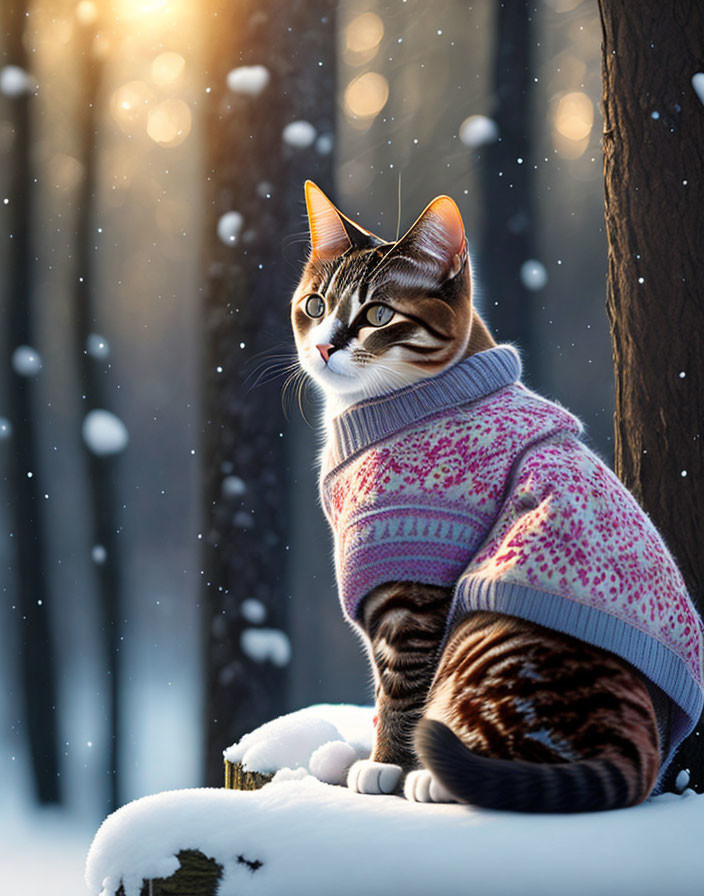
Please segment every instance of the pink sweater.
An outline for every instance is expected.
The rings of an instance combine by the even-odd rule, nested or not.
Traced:
[[[610,470],[580,441],[581,425],[569,412],[529,391],[519,382],[520,362],[512,347],[502,346],[473,356],[436,377],[357,405],[337,417],[322,469],[321,495],[335,538],[336,571],[343,609],[354,623],[363,597],[373,588],[388,581],[412,581],[455,588],[447,632],[469,610],[489,609],[525,618],[609,650],[627,659],[670,697],[673,712],[666,766],[680,742],[694,728],[704,704],[703,679],[704,636],[701,622],[673,559],[647,516]]]

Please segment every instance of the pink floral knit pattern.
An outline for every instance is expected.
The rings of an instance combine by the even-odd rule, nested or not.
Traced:
[[[588,606],[617,618],[661,643],[683,660],[697,684],[702,685],[702,627],[679,572],[659,535],[641,508],[604,464],[579,441],[580,424],[567,412],[516,384],[502,389],[464,408],[454,408],[411,424],[399,432],[361,450],[333,469],[323,464],[321,497],[335,536],[337,575],[344,609],[354,621],[360,600],[374,587],[392,579],[470,589],[479,581],[523,586]]]
[[[634,499],[608,469],[576,439],[569,435],[538,444],[522,458],[509,496],[489,536],[462,574],[462,585],[469,586],[473,577],[527,586],[543,592],[555,594],[613,615],[655,638],[683,659],[701,685],[702,629],[682,579],[657,531]]]

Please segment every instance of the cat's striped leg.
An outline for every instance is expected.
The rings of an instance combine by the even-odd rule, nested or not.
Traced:
[[[444,630],[450,595],[446,589],[409,583],[395,583],[377,588],[366,597],[361,609],[361,621],[367,634],[377,682],[377,721],[374,747],[370,759],[357,762],[351,767],[347,781],[349,788],[361,793],[390,793],[399,791],[404,774],[418,767],[418,761],[413,745],[415,727],[421,717],[435,669],[437,652]]]
[[[640,676],[620,658],[604,650],[534,624],[488,612],[472,612],[452,632],[439,663],[424,715],[416,730],[415,743],[424,765],[460,801],[487,808],[535,812],[580,812],[632,806],[646,798],[656,782],[659,766],[659,737],[652,699]]]

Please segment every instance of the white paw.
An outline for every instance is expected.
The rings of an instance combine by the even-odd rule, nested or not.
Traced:
[[[397,765],[377,762],[370,760],[359,760],[352,765],[347,776],[347,785],[350,790],[360,793],[369,794],[389,794],[393,792],[400,779],[402,772],[401,767]]]
[[[404,795],[408,801],[442,803],[456,802],[455,798],[444,787],[426,768],[408,773],[404,783]]]

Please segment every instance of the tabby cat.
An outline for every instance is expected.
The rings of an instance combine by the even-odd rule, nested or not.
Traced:
[[[388,580],[375,585],[348,614],[363,632],[374,672],[377,712],[374,749],[369,759],[356,762],[348,771],[347,786],[362,793],[399,793],[415,801],[458,801],[484,807],[540,812],[600,810],[637,804],[654,790],[666,745],[660,734],[659,690],[620,656],[575,637],[503,612],[482,609],[456,614],[447,630],[454,585]],[[445,195],[435,199],[400,240],[386,242],[344,216],[312,182],[305,189],[312,249],[292,302],[292,321],[300,365],[324,393],[328,443],[350,409],[373,409],[380,401],[382,426],[385,395],[413,395],[423,383],[480,356],[497,352],[496,344],[472,303],[472,280],[464,228],[457,205]],[[356,456],[353,450],[340,464],[349,466]],[[349,489],[339,499],[350,500]]]

